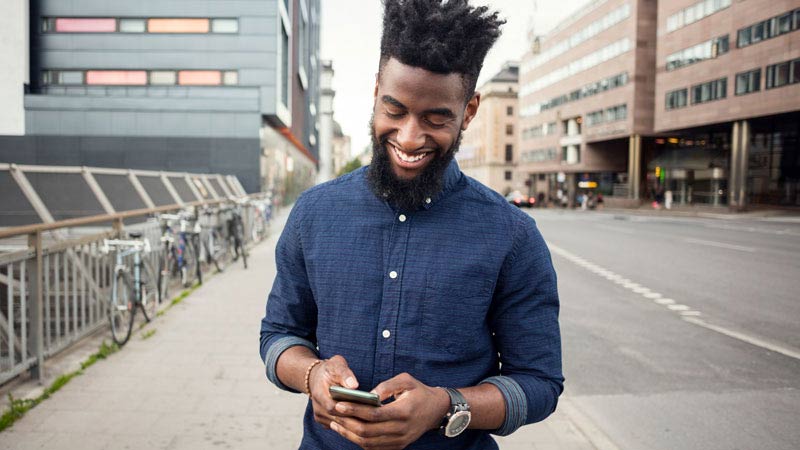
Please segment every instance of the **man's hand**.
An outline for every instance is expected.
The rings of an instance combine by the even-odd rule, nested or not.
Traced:
[[[329,390],[330,386],[341,386],[355,390],[358,386],[358,382],[343,356],[338,355],[324,361],[313,368],[309,378],[309,383],[315,420],[326,428],[330,428],[330,424],[336,413],[335,407],[336,401],[332,399]]]
[[[346,402],[336,403],[334,417],[330,427],[344,437],[365,449],[403,449],[415,441],[424,433],[439,426],[450,405],[449,397],[445,390],[426,386],[405,372],[378,385],[373,391],[379,395],[382,401],[394,396],[395,401],[380,407],[375,407]]]

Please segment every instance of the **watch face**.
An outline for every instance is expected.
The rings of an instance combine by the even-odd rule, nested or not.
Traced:
[[[459,411],[452,415],[445,429],[445,435],[448,437],[454,437],[458,435],[464,431],[470,423],[471,417],[471,413],[468,411]]]

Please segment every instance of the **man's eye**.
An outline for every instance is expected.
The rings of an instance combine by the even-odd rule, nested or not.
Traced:
[[[426,118],[426,121],[432,126],[436,128],[440,128],[445,126],[448,123],[444,120],[439,118]]]
[[[403,116],[405,114],[402,112],[395,112],[387,110],[386,113],[387,116],[391,118],[399,118]]]

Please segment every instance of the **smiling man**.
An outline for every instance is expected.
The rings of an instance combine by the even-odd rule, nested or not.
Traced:
[[[277,274],[261,325],[260,349],[268,379],[283,389],[309,395],[301,449],[498,449],[490,434],[508,435],[523,425],[542,420],[554,411],[563,386],[556,277],[546,246],[532,218],[506,202],[503,197],[462,174],[454,158],[462,134],[479,110],[480,95],[474,90],[485,55],[499,36],[502,21],[485,7],[471,7],[466,0],[385,0],[384,25],[372,123],[373,159],[370,166],[304,192],[293,208],[276,250]],[[332,399],[331,385],[374,392],[384,404],[376,407]]]

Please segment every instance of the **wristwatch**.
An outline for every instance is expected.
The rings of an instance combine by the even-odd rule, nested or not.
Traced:
[[[468,426],[471,420],[471,416],[470,407],[466,400],[460,392],[455,389],[449,388],[442,388],[447,392],[450,398],[451,405],[440,426],[440,433],[449,438],[455,437],[462,433]]]

